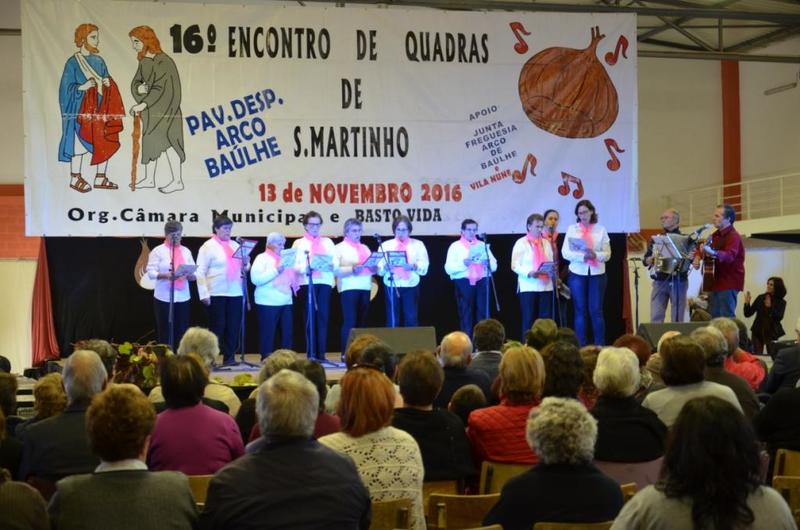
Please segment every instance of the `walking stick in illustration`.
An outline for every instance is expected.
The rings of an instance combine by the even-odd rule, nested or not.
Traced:
[[[141,117],[140,113],[134,113],[134,126],[132,132],[132,154],[131,177],[129,188],[134,192],[136,188],[137,176],[138,160],[140,152],[141,122]]]

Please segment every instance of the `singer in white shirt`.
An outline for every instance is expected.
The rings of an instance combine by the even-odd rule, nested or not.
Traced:
[[[254,295],[259,325],[259,348],[262,361],[275,350],[276,330],[280,333],[280,348],[293,349],[293,294],[299,287],[298,274],[293,266],[288,268],[281,266],[281,252],[285,248],[286,239],[281,233],[273,232],[267,235],[266,250],[255,258],[250,273],[252,283],[256,286]]]
[[[477,239],[478,225],[476,221],[471,219],[464,219],[461,224],[461,238],[449,245],[444,270],[454,282],[460,326],[461,330],[471,338],[477,310],[477,320],[490,318],[488,288],[488,265],[493,273],[497,268],[497,262],[487,244]],[[477,245],[477,252],[472,251]]]
[[[300,288],[297,298],[301,308],[305,324],[306,334],[306,347],[309,358],[321,361],[326,361],[325,354],[327,350],[327,337],[331,292],[334,282],[333,265],[332,260],[334,249],[334,244],[330,238],[320,236],[322,217],[318,212],[312,210],[305,214],[302,221],[305,229],[304,236],[294,241],[292,247],[297,250],[295,268],[300,275],[299,280]],[[312,308],[314,316],[314,325],[313,330],[309,328],[308,275],[308,262],[312,266],[311,271],[313,286],[312,294],[316,303]],[[332,257],[330,264],[314,269],[314,255],[323,255]],[[308,341],[312,330],[314,335],[314,341]]]
[[[547,273],[536,274],[544,262],[553,265],[553,246],[544,236],[544,219],[542,215],[534,213],[528,216],[526,223],[527,234],[516,241],[512,249],[511,268],[518,276],[518,293],[520,301],[522,324],[521,339],[524,343],[527,332],[537,318],[553,318],[555,305],[555,300],[553,296],[553,283],[551,275]]]
[[[422,241],[410,237],[413,227],[410,219],[406,216],[397,216],[392,223],[393,239],[382,242],[379,251],[384,252],[400,251],[406,253],[406,264],[401,267],[395,267],[390,271],[384,258],[379,263],[379,273],[383,278],[385,291],[387,326],[392,327],[413,327],[418,326],[419,285],[421,277],[427,274],[429,266],[429,260],[426,248]],[[394,309],[394,320],[391,312],[392,300]],[[394,295],[390,294],[394,285]]]
[[[173,350],[180,341],[189,324],[189,305],[190,296],[189,281],[195,281],[195,274],[174,276],[173,319],[173,328],[171,337],[169,326],[169,310],[170,294],[173,282],[173,264],[176,271],[181,264],[194,265],[194,260],[190,250],[181,245],[182,231],[182,224],[177,221],[169,221],[164,225],[165,241],[150,252],[146,270],[149,278],[155,280],[154,301],[157,333],[159,342],[163,344],[169,344]]]
[[[575,209],[577,223],[568,227],[562,248],[562,256],[570,262],[568,282],[574,306],[574,330],[582,347],[587,344],[587,313],[591,324],[594,344],[605,345],[605,326],[603,310],[603,303],[607,282],[605,271],[605,264],[611,257],[610,241],[606,229],[597,223],[596,209],[591,201],[584,199],[577,203]],[[579,250],[571,245],[571,240],[582,240],[586,250]]]
[[[361,221],[350,217],[344,223],[344,239],[334,247],[333,262],[342,310],[341,347],[341,353],[346,350],[348,337],[352,328],[357,327],[365,327],[368,313],[372,280],[372,275],[376,273],[378,269],[361,266],[371,254],[370,248],[360,242],[363,227]]]
[[[198,291],[201,302],[208,307],[210,330],[217,335],[223,357],[223,366],[236,364],[234,355],[240,342],[243,294],[242,285],[242,269],[249,270],[249,258],[241,259],[232,256],[239,247],[239,243],[231,239],[232,221],[226,216],[218,216],[213,222],[214,236],[203,244],[198,253],[196,277],[198,282]]]

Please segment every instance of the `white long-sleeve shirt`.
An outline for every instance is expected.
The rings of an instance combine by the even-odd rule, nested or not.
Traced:
[[[242,279],[238,276],[229,280],[227,274],[227,255],[224,248],[213,238],[206,241],[199,249],[197,263],[198,267],[196,273],[199,298],[204,299],[214,296],[242,296]],[[230,239],[231,247],[235,252],[240,245],[235,241]]]
[[[426,248],[423,242],[417,239],[409,238],[406,249],[408,263],[416,265],[416,269],[408,271],[408,278],[402,279],[399,274],[394,273],[395,287],[402,288],[406,288],[413,287],[419,284],[421,276],[426,276],[430,264]],[[390,280],[385,260],[379,261],[379,274],[383,276],[383,282],[386,286],[390,286]],[[398,251],[400,245],[397,239],[394,238],[383,242],[383,251]]]
[[[274,257],[265,252],[258,255],[253,262],[250,273],[251,281],[256,287],[254,294],[254,300],[256,304],[267,306],[283,306],[292,304],[292,295],[291,288],[287,289],[281,289],[276,287],[274,281],[279,277],[278,268],[280,261],[280,256],[276,262]]]
[[[349,243],[343,241],[335,245],[333,255],[334,273],[337,278],[337,288],[340,293],[349,290],[365,290],[369,291],[371,288],[371,279],[372,275],[365,271],[361,274],[353,275],[353,267],[360,264],[363,260],[361,260],[356,249],[352,247]],[[359,243],[359,247],[366,250],[367,257],[372,253],[366,245]]]
[[[170,298],[170,279],[157,279],[158,274],[171,272],[171,264],[172,262],[171,251],[164,243],[156,247],[150,252],[146,269],[149,278],[155,280],[154,296],[158,301],[169,302]],[[174,302],[184,302],[190,300],[190,295],[189,280],[182,282],[176,282],[175,287]],[[190,250],[184,246],[179,247],[185,264],[193,264],[195,263]],[[183,283],[183,287],[179,287],[179,283]]]
[[[578,223],[568,226],[564,240],[561,253],[564,259],[570,261],[569,270],[575,274],[586,276],[590,274],[593,276],[600,275],[605,273],[605,263],[610,259],[611,253],[610,242],[608,234],[605,227],[596,223],[591,225],[591,235],[593,243],[592,249],[596,255],[597,266],[591,266],[586,262],[583,252],[570,250],[569,242],[570,238],[574,238],[581,239],[581,233]]]
[[[511,268],[518,276],[518,292],[539,292],[552,291],[553,287],[550,277],[542,278],[538,276],[528,277],[528,273],[533,270],[534,260],[534,254],[531,242],[527,239],[526,235],[515,242],[512,251],[511,264]],[[538,244],[542,246],[545,261],[553,261],[553,253],[552,246],[548,240],[540,239]]]
[[[295,240],[292,245],[292,248],[297,249],[295,268],[301,275],[299,281],[300,285],[308,285],[306,274],[307,268],[306,255],[306,251],[311,252],[311,242],[303,236]],[[324,284],[333,287],[334,283],[334,275],[333,271],[319,271],[318,275],[313,277],[314,284]],[[332,257],[334,252],[334,242],[329,238],[325,237],[321,237],[321,242],[326,254]]]
[[[469,249],[458,240],[449,245],[446,260],[444,267],[446,273],[450,276],[451,280],[463,279],[467,278],[468,266],[463,262],[469,257],[470,253]],[[491,271],[494,272],[497,270],[497,261],[491,251],[491,247],[489,244],[488,249]],[[484,242],[479,242],[480,247],[483,255],[484,249]]]

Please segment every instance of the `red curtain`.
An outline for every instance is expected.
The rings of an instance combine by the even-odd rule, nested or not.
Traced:
[[[48,264],[45,238],[41,237],[37,261],[37,267],[34,284],[32,306],[32,366],[42,365],[47,360],[59,358],[59,349],[55,334]]]

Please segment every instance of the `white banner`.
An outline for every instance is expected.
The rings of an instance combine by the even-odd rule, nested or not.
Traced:
[[[611,232],[638,231],[636,38],[634,15],[476,13],[353,7],[341,8],[54,0],[26,0],[22,5],[26,227],[27,235],[160,236],[165,220],[180,219],[188,236],[208,236],[214,214],[225,213],[235,221],[237,235],[262,235],[273,230],[298,236],[302,214],[313,209],[323,214],[325,234],[338,235],[346,217],[362,218],[368,230],[387,234],[394,215],[410,215],[416,234],[454,234],[465,216],[479,220],[481,232],[522,233],[527,215],[555,207],[568,222],[579,197],[594,201],[602,224]]]

